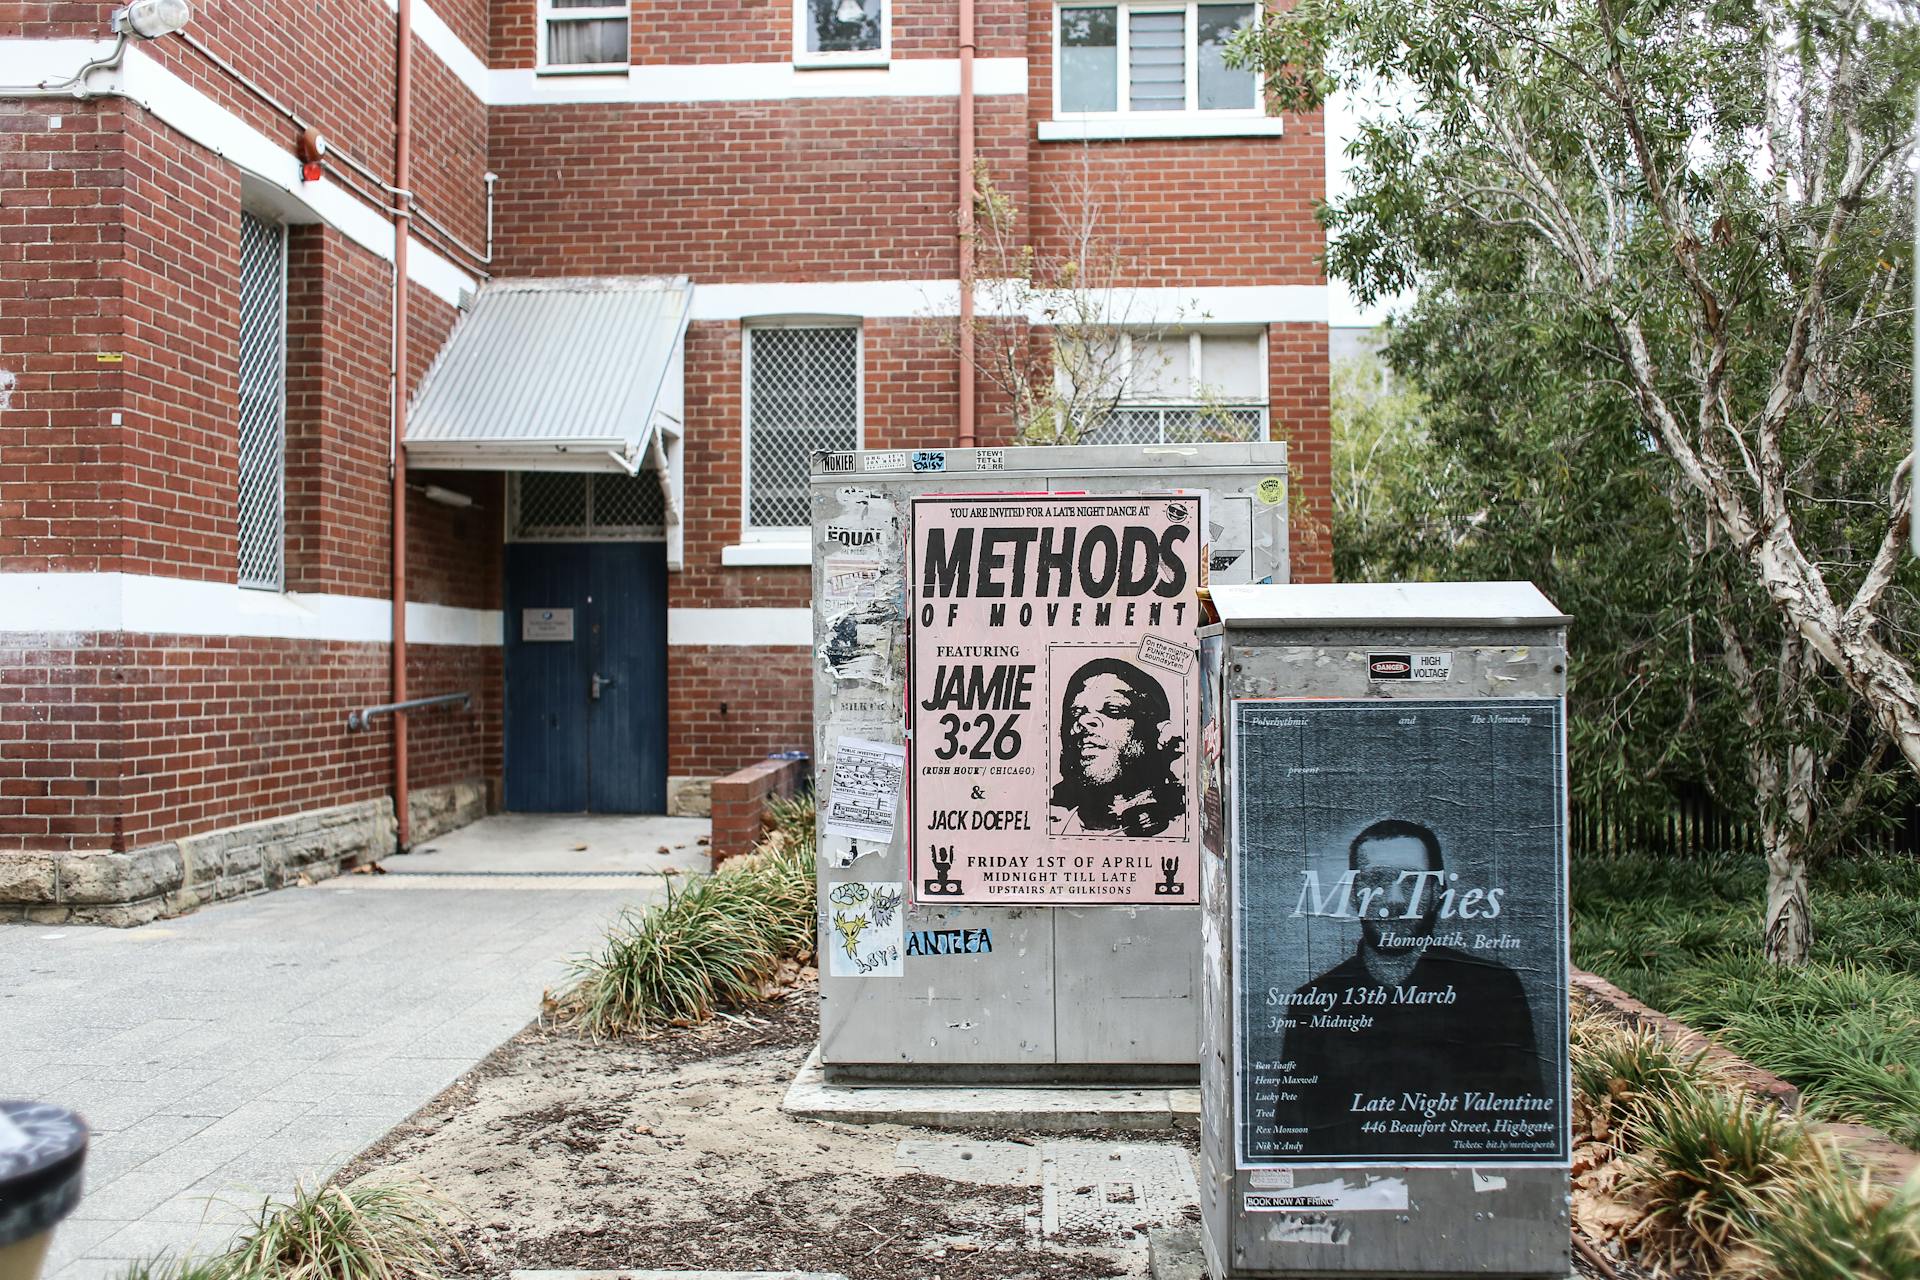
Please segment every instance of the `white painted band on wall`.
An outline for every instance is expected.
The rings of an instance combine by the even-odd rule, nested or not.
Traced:
[[[69,634],[108,633],[254,638],[386,644],[390,639],[391,607],[388,599],[342,595],[250,590],[231,584],[148,575],[107,573],[0,573],[0,596],[8,605],[0,615],[0,632]],[[497,647],[502,643],[502,612],[410,602],[407,609],[408,644]]]
[[[897,59],[885,67],[857,69],[800,69],[787,62],[761,62],[635,66],[603,74],[543,74],[533,69],[495,69],[490,71],[483,99],[490,106],[596,103],[656,104],[896,97],[957,97],[959,90],[959,59]],[[1027,60],[1022,57],[988,57],[974,60],[975,92],[978,96],[1024,96],[1027,92]]]
[[[435,11],[419,0],[414,1],[411,11],[411,22],[415,37],[482,103],[486,102],[488,69],[482,57],[476,54],[461,40]],[[398,12],[397,0],[386,0],[388,10]]]
[[[956,279],[889,280],[696,284],[691,317],[696,321],[735,321],[749,318],[805,315],[905,318],[957,315],[960,284]],[[1327,323],[1328,287],[1316,285],[1181,287],[1144,287],[1116,290],[1097,312],[1129,325],[1183,324],[1195,327],[1280,323]],[[982,314],[1002,314],[1011,310],[990,281],[976,284],[975,309]],[[1045,324],[1044,302],[1032,302],[1028,319],[1033,324]]]
[[[127,50],[120,70],[97,72],[90,83],[97,89],[113,88],[121,91],[169,127],[275,189],[290,208],[305,211],[289,220],[324,222],[384,261],[393,260],[395,239],[392,221],[328,177],[312,183],[301,180],[299,159],[281,143],[269,138],[135,47]],[[33,84],[66,76],[91,59],[111,54],[113,41],[0,39],[0,84]],[[409,279],[453,306],[478,281],[416,235],[409,256]],[[45,99],[50,109],[61,100]]]
[[[812,642],[812,614],[808,608],[747,608],[669,608],[668,613],[668,642],[670,646],[725,646],[810,647]]]
[[[0,618],[0,633],[169,635],[255,638],[385,644],[390,638],[391,607],[387,599],[332,594],[258,591],[223,583],[138,574],[78,573],[0,573],[0,598],[8,603]],[[811,645],[812,625],[809,608],[669,608],[669,645],[804,647]],[[407,610],[408,644],[489,647],[502,645],[502,612],[410,602]]]

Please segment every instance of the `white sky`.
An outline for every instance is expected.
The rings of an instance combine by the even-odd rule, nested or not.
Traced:
[[[1358,96],[1342,92],[1332,95],[1326,103],[1325,116],[1327,197],[1331,202],[1350,191],[1345,150],[1356,129],[1356,123],[1392,96],[1372,88]],[[1329,324],[1335,327],[1372,326],[1383,322],[1390,311],[1411,301],[1412,294],[1403,294],[1371,307],[1363,307],[1343,282],[1329,280]]]

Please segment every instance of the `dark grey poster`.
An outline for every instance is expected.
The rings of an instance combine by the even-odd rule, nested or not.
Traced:
[[[1228,760],[1234,774],[1236,1042],[1241,1167],[1305,1163],[1463,1164],[1565,1162],[1567,1155],[1563,706],[1558,700],[1373,700],[1235,700]]]

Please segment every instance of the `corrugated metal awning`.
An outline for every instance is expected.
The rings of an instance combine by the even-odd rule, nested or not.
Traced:
[[[657,436],[678,436],[682,409],[682,348],[694,285],[684,277],[499,279],[483,284],[432,364],[412,404],[404,441],[411,466],[498,470],[637,470],[652,457],[657,468],[664,455]]]

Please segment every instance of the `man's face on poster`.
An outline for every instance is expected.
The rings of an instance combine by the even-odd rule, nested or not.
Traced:
[[[1087,680],[1070,703],[1068,728],[1069,760],[1085,781],[1100,787],[1114,784],[1129,764],[1139,759],[1145,752],[1145,727],[1140,722],[1139,698],[1120,677],[1103,673]]]
[[[1441,869],[1439,862],[1419,836],[1393,835],[1362,841],[1354,851],[1355,890],[1376,890],[1361,926],[1368,943],[1380,950],[1406,949],[1431,934],[1437,922],[1440,896],[1434,877],[1409,874]],[[1416,917],[1407,917],[1417,898],[1420,910]],[[1407,941],[1384,942],[1388,936]]]

